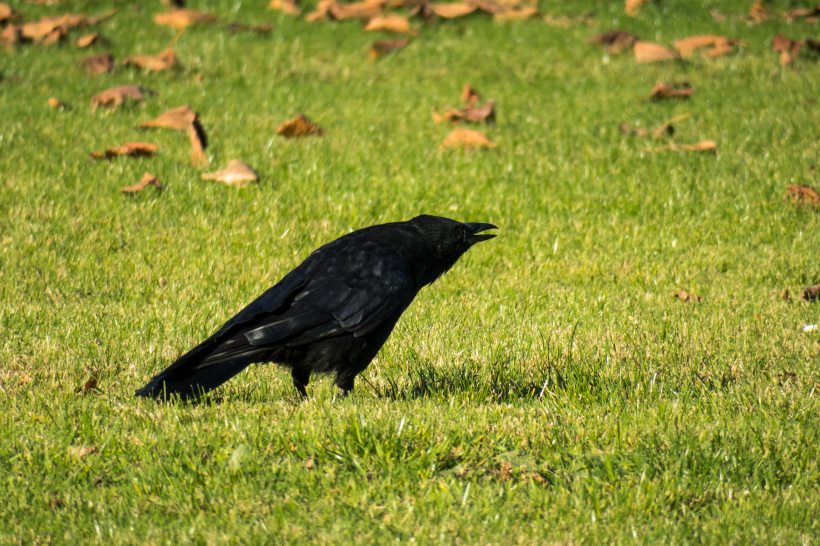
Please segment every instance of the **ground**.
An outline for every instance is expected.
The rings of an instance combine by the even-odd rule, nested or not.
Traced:
[[[817,26],[775,18],[755,26],[742,20],[749,3],[660,1],[627,18],[621,2],[541,1],[541,12],[557,15],[593,12],[598,23],[553,27],[540,20],[500,23],[481,13],[424,26],[409,47],[372,63],[366,54],[370,43],[389,34],[363,32],[359,21],[308,23],[248,2],[192,1],[190,7],[221,16],[219,25],[188,27],[175,45],[181,69],[148,73],[119,66],[110,74],[90,78],[76,63],[87,54],[111,51],[115,57],[160,53],[178,34],[150,19],[165,8],[157,1],[136,12],[125,3],[12,4],[30,20],[49,13],[121,11],[97,27],[111,45],[26,45],[0,53],[0,508],[0,544],[214,544],[262,543],[575,544],[818,544],[820,333],[804,327],[820,322],[820,305],[798,300],[802,288],[820,282],[820,213],[782,201],[788,184],[817,185],[819,63],[803,51],[793,66],[781,67],[769,44],[779,31],[796,40],[816,35]],[[326,378],[312,382],[309,401],[298,400],[287,372],[272,365],[253,367],[198,404],[162,404],[132,397],[135,389],[213,331],[319,246],[354,229],[423,213],[497,224],[500,236],[473,249],[443,278],[421,292],[349,399],[339,399]],[[629,55],[609,55],[584,39],[615,27],[663,44],[694,35],[717,34],[741,40],[735,55],[640,65]],[[497,124],[476,127],[498,144],[493,150],[439,150],[451,127],[432,122],[431,107],[456,106],[466,82],[497,103]],[[210,139],[208,166],[192,166],[185,132],[134,129],[140,122],[185,103],[198,112]],[[683,144],[714,140],[717,154],[658,149],[665,141],[620,134],[620,123],[650,128],[687,113],[671,140]],[[241,190],[199,178],[233,159],[243,160],[259,171],[262,181]],[[91,111],[91,95],[127,83],[158,91],[143,103]],[[87,154],[129,141],[156,143],[156,157],[91,161]],[[326,130],[326,136],[288,140],[276,135],[278,124],[303,112]],[[656,81],[687,82],[695,89],[691,100],[646,101]],[[126,197],[118,189],[137,182],[145,171],[157,175],[165,187]],[[270,35],[225,32],[224,23],[273,23]],[[681,288],[704,298],[699,304],[672,298]],[[70,104],[70,111],[50,108],[50,96]],[[729,20],[715,23],[708,10],[719,9]],[[76,393],[92,377],[99,388]]]

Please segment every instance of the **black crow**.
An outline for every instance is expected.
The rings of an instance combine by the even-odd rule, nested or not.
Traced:
[[[408,221],[373,226],[350,233],[317,249],[279,282],[229,320],[212,336],[185,354],[135,394],[145,397],[165,397],[176,395],[184,399],[196,397],[221,385],[251,364],[272,362],[291,369],[294,386],[305,397],[311,373],[336,373],[335,383],[345,396],[353,390],[355,377],[369,365],[389,336],[399,318],[421,289],[446,273],[472,245],[496,236],[484,232],[498,227],[485,223],[462,223],[442,217],[423,215]]]

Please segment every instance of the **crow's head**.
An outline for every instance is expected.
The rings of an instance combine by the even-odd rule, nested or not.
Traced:
[[[495,234],[481,234],[487,230],[498,229],[495,225],[487,223],[463,223],[442,217],[423,215],[410,220],[409,224],[413,226],[423,235],[430,245],[430,255],[425,257],[428,261],[430,278],[426,282],[431,282],[449,270],[464,253],[474,244],[494,238]]]

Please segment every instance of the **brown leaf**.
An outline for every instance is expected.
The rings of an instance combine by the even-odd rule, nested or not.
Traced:
[[[180,30],[192,25],[203,23],[209,24],[217,22],[219,17],[193,10],[181,9],[175,9],[168,12],[156,14],[153,19],[158,25],[169,26]]]
[[[259,34],[269,33],[275,30],[273,26],[269,24],[255,25],[247,25],[239,23],[232,23],[224,28],[234,34],[245,31],[248,32],[255,32]]]
[[[101,74],[110,71],[114,66],[113,62],[114,60],[112,54],[101,54],[99,55],[90,56],[81,60],[80,63],[85,69],[87,73],[93,76]]]
[[[405,47],[410,43],[410,39],[399,39],[395,40],[379,41],[373,43],[369,49],[368,54],[371,60],[374,61],[394,51],[399,50]]]
[[[287,138],[291,138],[312,135],[323,136],[326,132],[314,123],[308,118],[300,113],[297,117],[283,123],[278,128],[276,133]]]
[[[78,458],[81,459],[88,455],[96,453],[99,449],[95,446],[69,446],[68,449],[69,454]]]
[[[783,199],[785,201],[789,201],[795,205],[808,205],[816,208],[820,206],[820,192],[810,186],[800,185],[792,185],[787,187],[787,191]]]
[[[446,120],[454,123],[461,120],[476,123],[483,123],[487,121],[494,121],[495,117],[494,107],[495,101],[490,100],[484,106],[478,107],[470,107],[462,109],[447,108],[443,116],[441,116],[433,109],[433,119],[438,123]]]
[[[685,302],[699,303],[703,301],[703,297],[686,291],[681,289],[676,293],[671,294],[675,298]]]
[[[462,91],[461,98],[462,102],[469,107],[473,106],[477,101],[481,99],[481,95],[468,83],[464,87]]]
[[[635,17],[640,7],[649,2],[651,0],[625,0],[625,14],[630,17]]]
[[[793,41],[782,34],[777,34],[773,39],[771,49],[776,52],[780,52],[780,57],[779,61],[781,66],[785,67],[793,63],[804,43],[803,41]]]
[[[727,17],[716,10],[710,10],[710,15],[714,22],[715,22],[719,23],[724,22],[728,19]]]
[[[714,47],[705,51],[702,55],[704,58],[707,57],[715,58],[735,52],[731,44],[726,43]]]
[[[22,35],[21,30],[19,26],[12,25],[8,25],[0,34],[0,45],[4,45],[7,46],[19,43],[22,39]]]
[[[48,103],[52,108],[64,110],[65,109],[70,109],[70,107],[65,103],[53,97],[52,97],[48,99]]]
[[[177,58],[172,46],[155,56],[146,56],[128,57],[123,60],[123,65],[133,65],[151,71],[160,71],[169,69],[177,64]]]
[[[493,16],[493,20],[497,22],[510,21],[525,20],[539,15],[537,7],[531,7],[529,8],[515,9],[497,13]]]
[[[88,47],[98,41],[100,37],[96,32],[91,34],[85,35],[79,38],[76,43],[77,47],[82,48]]]
[[[603,46],[609,50],[612,54],[617,54],[626,50],[639,40],[639,37],[628,32],[615,30],[598,34],[588,39],[586,42]]]
[[[348,4],[338,4],[334,2],[329,7],[328,12],[335,20],[342,20],[354,18],[360,18],[369,19],[381,15],[383,8],[382,3],[372,2],[363,2]]]
[[[660,82],[658,82],[649,95],[649,99],[654,100],[673,98],[690,98],[693,93],[693,89],[686,84],[682,86],[674,86]]]
[[[686,57],[692,55],[695,50],[706,47],[724,46],[735,42],[724,37],[708,35],[701,36],[697,36],[673,42],[673,45],[678,51],[682,57]]]
[[[754,4],[751,8],[748,17],[753,23],[758,24],[763,22],[771,18],[771,14],[769,10],[760,4]]]
[[[704,141],[697,143],[693,144],[675,145],[681,149],[688,151],[703,151],[715,153],[717,148],[716,142],[712,141]]]
[[[480,10],[493,15],[509,11],[515,8],[492,0],[470,0],[468,3]]]
[[[187,104],[167,111],[158,117],[141,123],[139,127],[149,127],[168,128],[178,130],[186,130],[190,124],[197,120],[197,115]]]
[[[476,147],[485,147],[492,148],[496,147],[496,143],[488,139],[485,135],[478,131],[462,129],[455,129],[448,135],[442,144],[438,149],[444,149],[450,147],[462,147],[466,149]]]
[[[654,43],[641,41],[634,43],[634,50],[636,62],[641,63],[649,63],[670,60],[679,58],[679,54],[675,51]]]
[[[317,3],[315,11],[305,16],[305,20],[309,22],[313,22],[326,19],[329,14],[330,7],[335,4],[335,0],[321,0]]]
[[[411,29],[410,22],[407,18],[395,15],[374,16],[363,29],[366,31],[388,31],[400,33],[410,33]]]
[[[294,16],[298,16],[301,12],[301,11],[296,1],[292,0],[271,0],[269,4],[268,3],[268,8],[274,10],[279,10],[288,15]]]
[[[81,386],[74,389],[74,393],[85,395],[90,393],[88,392],[99,391],[98,386],[98,381],[95,377],[91,377]]]
[[[117,106],[124,103],[126,99],[130,99],[136,102],[142,102],[146,94],[151,95],[156,93],[152,91],[135,85],[128,85],[107,90],[92,97],[91,101],[94,111],[99,106]]]
[[[454,18],[468,15],[477,9],[475,5],[463,3],[447,3],[445,4],[429,4],[428,6],[431,11],[436,15],[443,18]]]
[[[129,142],[117,147],[107,149],[103,152],[93,152],[90,154],[93,159],[105,159],[110,160],[117,156],[122,155],[136,157],[150,157],[156,151],[157,146],[149,143],[133,142]]]
[[[816,19],[820,14],[820,5],[813,8],[805,9],[794,9],[783,13],[783,16],[790,22],[797,18]]]
[[[4,3],[0,3],[0,23],[5,21],[10,20],[14,17],[14,13],[10,6]]]
[[[259,174],[248,165],[238,160],[230,160],[228,164],[227,168],[211,173],[204,173],[201,175],[203,180],[217,180],[229,185],[241,188],[246,186],[250,181],[259,181]]]
[[[820,300],[820,284],[812,286],[806,287],[801,293],[800,298],[806,301],[816,301]]]
[[[123,193],[135,193],[140,192],[150,185],[160,190],[163,188],[162,184],[158,178],[151,174],[146,172],[143,176],[140,182],[130,186],[123,187],[120,191]]]
[[[52,37],[56,32],[58,36],[63,35],[71,28],[78,25],[84,21],[84,16],[78,21],[75,16],[68,14],[59,17],[45,16],[37,21],[21,25],[20,28],[22,38],[36,42],[40,42],[49,38],[54,41]]]
[[[197,119],[194,119],[188,126],[187,128],[191,145],[191,160],[194,165],[207,164],[208,160],[204,152],[207,146],[207,138],[203,128]]]

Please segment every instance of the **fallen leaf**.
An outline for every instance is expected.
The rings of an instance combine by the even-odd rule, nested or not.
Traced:
[[[113,62],[114,60],[112,54],[101,54],[99,55],[90,56],[81,60],[80,63],[85,69],[88,74],[93,75],[98,75],[110,71],[114,66]]]
[[[123,193],[135,193],[140,192],[150,185],[160,190],[163,188],[162,184],[158,178],[151,174],[146,172],[143,176],[140,182],[130,186],[123,187],[120,191]]]
[[[787,187],[787,190],[783,200],[788,201],[795,205],[808,205],[814,207],[820,207],[820,192],[810,186],[800,185],[792,185]]]
[[[429,4],[428,6],[431,11],[436,15],[443,18],[454,18],[468,15],[477,9],[475,5],[463,3],[448,3],[446,4]]]
[[[793,41],[782,34],[777,34],[773,39],[771,49],[776,52],[780,52],[780,56],[779,61],[780,65],[784,67],[792,64],[794,60],[797,56],[804,43],[803,41]]]
[[[637,63],[650,63],[660,61],[672,60],[679,58],[679,54],[675,51],[654,43],[641,41],[637,41],[634,45],[635,58]]]
[[[160,71],[169,69],[177,64],[177,59],[174,50],[172,46],[155,56],[146,56],[126,57],[123,61],[124,66],[133,65],[151,71]]]
[[[149,157],[158,149],[155,144],[136,142],[129,142],[117,147],[107,149],[103,152],[93,152],[90,154],[93,159],[105,159],[110,160],[117,156],[122,155],[136,157]]]
[[[228,164],[227,168],[211,173],[202,173],[202,180],[217,180],[229,185],[241,188],[246,186],[250,181],[259,181],[259,174],[248,165],[238,160],[230,160]]]
[[[0,34],[0,44],[7,46],[12,45],[18,43],[22,40],[22,33],[20,27],[13,25],[8,25]]]
[[[88,47],[98,41],[100,38],[99,34],[95,33],[85,35],[79,38],[76,43],[76,47],[83,48]]]
[[[768,9],[760,4],[754,4],[750,9],[748,16],[749,20],[755,24],[761,23],[771,18],[771,14]]]
[[[405,17],[394,15],[374,16],[363,29],[366,31],[388,31],[400,33],[410,33],[411,31],[410,21]]]
[[[53,97],[52,97],[48,99],[48,103],[52,108],[59,109],[69,109],[69,106],[65,103]]]
[[[444,149],[450,147],[465,147],[463,148],[484,147],[492,148],[496,147],[496,143],[488,139],[485,135],[478,131],[462,129],[455,129],[448,135],[442,144],[438,149]]]
[[[203,128],[197,119],[195,119],[189,124],[187,128],[191,145],[191,160],[194,165],[206,164],[208,161],[204,151],[207,146],[207,138]]]
[[[140,127],[148,127],[167,128],[179,130],[187,130],[188,126],[197,120],[197,115],[187,104],[179,107],[168,110],[157,118],[140,123]]]
[[[635,17],[640,7],[649,2],[651,0],[625,0],[625,14],[630,17]]]
[[[470,107],[462,109],[447,108],[443,116],[441,116],[433,109],[433,117],[435,121],[438,117],[437,123],[444,121],[449,121],[454,123],[461,120],[476,123],[483,123],[487,121],[494,121],[495,117],[494,107],[495,101],[490,100],[484,106],[478,107]]]
[[[168,26],[180,30],[192,25],[203,23],[215,23],[219,17],[193,10],[181,9],[175,9],[168,12],[156,14],[152,19],[159,25]]]
[[[0,3],[0,23],[5,21],[10,20],[14,17],[14,13],[10,6],[4,3]]]
[[[317,3],[315,11],[305,16],[305,20],[309,22],[313,22],[326,19],[329,14],[330,7],[335,4],[335,0],[321,0]]]
[[[598,34],[588,39],[586,42],[603,46],[609,50],[612,54],[617,54],[626,50],[639,40],[639,36],[623,31],[614,30]]]
[[[469,4],[474,6],[478,9],[487,13],[494,15],[508,11],[516,8],[491,0],[470,0]]]
[[[306,461],[305,464],[306,469],[313,471],[315,467],[314,463],[314,460],[311,458]]]
[[[69,29],[79,25],[85,20],[85,16],[74,16],[71,14],[66,14],[62,16],[45,16],[37,21],[21,25],[20,28],[22,38],[36,42],[48,40],[53,44],[55,35],[59,37],[66,34]]]
[[[693,144],[675,145],[680,148],[687,151],[700,151],[715,152],[717,148],[716,142],[712,141],[704,141],[697,143]]]
[[[152,91],[135,85],[128,85],[107,90],[92,97],[91,101],[94,111],[99,106],[117,106],[124,103],[126,99],[130,99],[136,102],[142,102],[146,94],[152,95],[156,93]]]
[[[801,293],[800,298],[806,301],[815,301],[820,300],[820,284],[812,286],[806,287]]]
[[[493,20],[497,22],[525,20],[539,15],[537,7],[529,7],[531,8],[515,9],[497,13],[493,16]]]
[[[820,5],[813,8],[803,9],[794,9],[783,13],[784,18],[790,22],[798,18],[805,18],[809,22],[816,22],[817,18],[820,17]]]
[[[681,289],[676,293],[671,294],[675,298],[685,302],[699,303],[703,301],[703,297],[686,291]]]
[[[405,47],[410,43],[410,39],[399,39],[395,40],[379,41],[373,43],[368,51],[369,58],[374,61],[388,54]]]
[[[272,32],[274,28],[271,24],[253,25],[246,25],[238,23],[232,23],[224,28],[229,31],[233,34],[244,31],[249,32],[255,32],[259,34],[263,34]]]
[[[702,57],[708,57],[715,58],[735,52],[731,44],[726,43],[714,47],[703,52]]]
[[[269,9],[282,11],[284,13],[288,15],[294,16],[298,16],[301,12],[301,11],[297,3],[293,0],[271,0],[268,6]]]
[[[692,55],[695,50],[706,47],[713,47],[726,45],[734,42],[735,41],[720,36],[704,35],[702,36],[697,36],[673,42],[673,45],[678,51],[682,57],[686,57]]]
[[[98,381],[95,377],[91,377],[81,386],[74,389],[74,393],[86,395],[90,392],[98,391]]]
[[[715,22],[719,23],[724,22],[728,19],[727,17],[716,10],[710,10],[709,14],[713,20]]]
[[[672,98],[690,98],[693,93],[693,89],[686,84],[681,86],[674,86],[660,82],[658,82],[652,90],[649,96],[649,100],[656,100]]]
[[[291,138],[312,135],[323,136],[326,132],[314,123],[308,118],[300,113],[297,117],[283,123],[277,128],[277,134],[281,135],[287,138]]]
[[[381,15],[383,8],[382,3],[370,2],[363,2],[348,4],[338,4],[334,2],[329,7],[328,11],[333,18],[337,20],[342,20],[354,18],[360,18],[369,19]]]
[[[96,453],[99,449],[95,446],[69,446],[68,451],[70,455],[77,457],[81,459],[88,455]]]
[[[481,99],[481,95],[468,83],[464,87],[462,91],[461,98],[462,102],[469,107],[474,105],[477,101]]]

